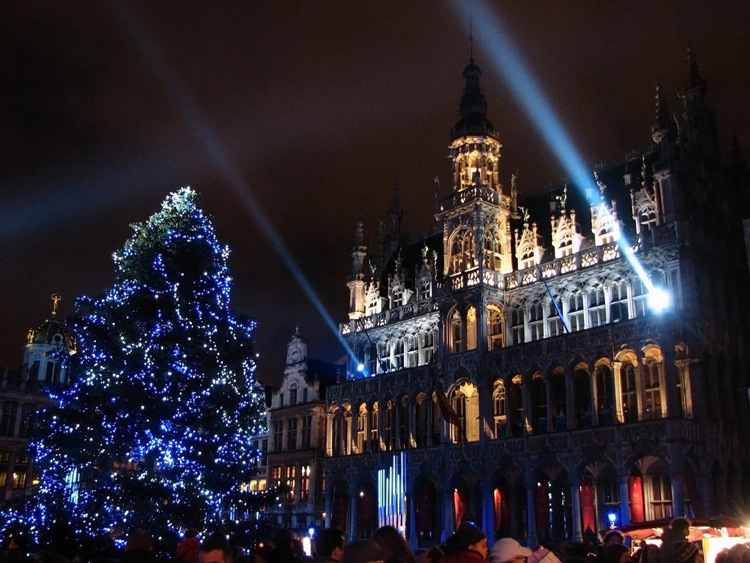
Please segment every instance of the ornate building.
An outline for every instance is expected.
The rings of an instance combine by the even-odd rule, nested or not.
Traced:
[[[400,526],[414,546],[442,541],[463,520],[473,520],[492,538],[511,535],[533,545],[544,539],[581,541],[586,532],[607,528],[612,517],[618,525],[679,515],[702,516],[739,512],[750,498],[747,428],[750,419],[746,389],[748,262],[743,244],[742,216],[748,217],[748,177],[735,143],[732,162],[722,165],[714,120],[705,100],[707,88],[690,49],[682,120],[671,119],[662,87],[656,89],[656,118],[650,132],[651,146],[620,161],[597,167],[589,187],[563,184],[518,205],[517,177],[511,176],[509,189],[501,183],[501,137],[488,119],[479,70],[472,59],[465,70],[459,118],[448,145],[454,175],[447,195],[435,181],[435,217],[440,229],[433,235],[410,241],[403,237],[396,189],[388,213],[390,233],[380,235],[379,255],[365,271],[366,249],[362,223],[357,224],[349,286],[349,320],[339,328],[353,351],[346,381],[329,388],[326,400],[326,524],[343,526],[354,539],[387,522]],[[441,408],[442,392],[453,409]]]
[[[318,361],[307,357],[307,344],[297,330],[288,345],[286,363],[283,380],[279,388],[273,390],[269,412],[270,442],[267,457],[270,481],[269,486],[279,488],[282,494],[277,505],[267,507],[266,512],[278,525],[288,528],[301,537],[309,536],[309,527],[321,526],[324,518],[323,484],[323,466],[325,431],[325,397],[327,386],[345,378],[343,367]]]
[[[63,364],[63,356],[75,353],[75,341],[57,317],[58,295],[53,295],[53,308],[51,317],[36,330],[29,330],[21,372],[13,373],[6,369],[0,382],[0,489],[3,500],[10,500],[18,496],[31,494],[38,481],[38,476],[34,470],[34,459],[27,449],[33,434],[36,412],[51,403],[47,390],[64,387],[67,383],[67,371]]]

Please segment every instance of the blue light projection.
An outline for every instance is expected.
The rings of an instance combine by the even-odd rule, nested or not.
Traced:
[[[511,42],[509,33],[498,16],[482,0],[451,0],[449,4],[462,21],[472,21],[472,29],[479,41],[484,46],[492,67],[505,80],[529,118],[570,176],[574,184],[584,195],[591,205],[599,205],[599,201],[593,198],[598,191],[594,176],[583,160],[550,103],[546,98],[523,58]],[[634,253],[633,248],[621,232],[617,240],[621,255],[629,262],[648,290],[650,303],[654,312],[661,312],[669,308],[669,297],[663,289],[655,287]]]

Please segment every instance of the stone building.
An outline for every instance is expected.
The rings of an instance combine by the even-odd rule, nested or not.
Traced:
[[[685,110],[681,119],[673,120],[662,87],[656,87],[654,124],[643,132],[651,145],[618,161],[595,167],[587,186],[568,181],[518,204],[518,177],[511,176],[506,188],[500,164],[502,137],[487,118],[487,104],[480,86],[481,71],[472,59],[465,70],[459,120],[452,130],[448,149],[454,175],[448,191],[435,182],[435,234],[410,240],[401,234],[402,215],[395,188],[388,216],[391,231],[381,234],[377,251],[367,249],[361,221],[356,228],[349,288],[349,319],[339,327],[352,350],[346,381],[329,387],[326,398],[326,524],[343,526],[354,539],[385,523],[400,527],[414,546],[443,541],[462,520],[475,521],[491,539],[511,535],[533,546],[545,539],[581,541],[586,534],[606,527],[681,515],[738,514],[750,500],[747,427],[750,418],[746,391],[748,261],[744,247],[742,217],[748,217],[748,176],[735,141],[730,159],[722,159],[714,118],[706,102],[707,86],[689,49],[687,81],[680,95]],[[440,407],[443,395],[452,408]]]
[[[322,526],[324,516],[324,492],[323,469],[325,430],[325,397],[328,386],[345,378],[344,367],[308,358],[306,342],[297,329],[287,347],[286,365],[282,382],[279,388],[273,390],[269,410],[269,443],[267,459],[269,486],[278,488],[281,493],[278,504],[266,507],[266,513],[276,524],[287,528],[300,537],[309,536],[309,528]]]
[[[63,363],[64,356],[75,353],[75,341],[57,317],[57,304],[60,297],[54,294],[52,316],[38,328],[29,330],[27,342],[24,348],[23,364],[20,372],[14,373],[6,369],[0,382],[0,488],[2,500],[10,500],[16,497],[31,494],[38,483],[38,476],[35,471],[33,457],[28,450],[34,427],[37,412],[52,402],[47,392],[63,388],[67,383],[67,371]]]

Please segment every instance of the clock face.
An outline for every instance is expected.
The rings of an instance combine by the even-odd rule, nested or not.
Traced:
[[[300,359],[301,357],[301,352],[300,350],[295,348],[291,352],[291,356],[292,360],[296,361]]]

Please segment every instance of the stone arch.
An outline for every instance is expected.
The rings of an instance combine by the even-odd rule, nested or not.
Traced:
[[[482,492],[481,481],[478,475],[470,468],[464,466],[459,468],[449,481],[449,489],[452,493],[453,499],[453,521],[456,528],[463,522],[470,521],[480,525],[482,512]]]
[[[591,375],[589,364],[582,360],[578,360],[572,367],[574,394],[574,408],[575,424],[577,428],[590,428],[593,424],[593,416],[592,412],[593,398]]]
[[[537,536],[540,543],[552,541],[562,541],[572,536],[570,501],[570,486],[568,472],[562,463],[555,457],[548,455],[545,465],[537,466],[532,473],[535,488],[534,494],[536,505],[535,515]],[[542,507],[547,507],[543,511]]]
[[[511,435],[515,437],[523,436],[526,425],[526,418],[524,408],[523,379],[521,375],[517,373],[508,378],[507,404],[507,412],[510,419],[510,425]]]
[[[529,377],[529,391],[528,396],[530,403],[530,422],[533,434],[546,433],[548,424],[547,409],[547,380],[541,370],[537,370]]]
[[[455,274],[467,271],[476,267],[476,253],[474,232],[466,226],[461,226],[454,231],[451,235],[448,242],[448,248],[450,249],[449,264],[449,274]]]

